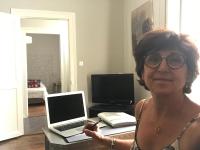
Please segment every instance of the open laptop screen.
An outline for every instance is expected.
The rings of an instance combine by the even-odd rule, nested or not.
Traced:
[[[76,118],[83,117],[85,116],[84,109],[83,98],[81,93],[77,93],[79,94],[62,95],[58,96],[48,97],[48,101],[49,115],[50,123],[55,123],[59,122]]]

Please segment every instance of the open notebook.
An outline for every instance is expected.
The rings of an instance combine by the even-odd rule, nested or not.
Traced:
[[[46,109],[47,119],[48,128],[54,132],[64,137],[68,137],[81,133],[84,126],[84,124],[87,119],[87,115],[85,101],[84,92],[82,91],[74,91],[76,92],[71,92],[52,94],[46,95],[45,98]]]

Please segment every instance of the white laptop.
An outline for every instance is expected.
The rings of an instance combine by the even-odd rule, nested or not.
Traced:
[[[77,91],[73,92],[59,93],[54,94],[50,94],[46,95],[45,99],[47,119],[48,128],[54,132],[64,137],[68,137],[82,133],[82,130],[84,126],[84,123],[87,119],[87,114],[85,102],[84,92],[82,91]],[[65,127],[62,126],[67,126],[67,130]]]

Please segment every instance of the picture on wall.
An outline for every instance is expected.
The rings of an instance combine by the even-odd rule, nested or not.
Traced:
[[[131,24],[132,44],[133,50],[136,45],[140,40],[142,36],[145,32],[151,31],[153,28],[153,3],[152,1],[148,1],[139,7],[133,10],[131,14]]]

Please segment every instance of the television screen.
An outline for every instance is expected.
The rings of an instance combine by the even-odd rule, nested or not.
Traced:
[[[92,102],[94,103],[113,104],[130,104],[134,102],[134,79],[133,74],[92,74],[91,76],[92,96]]]

